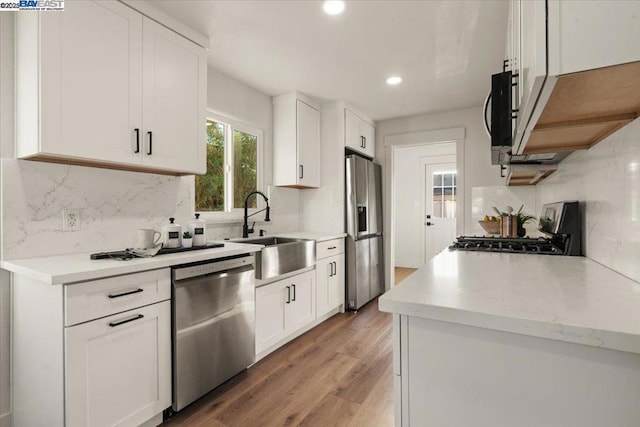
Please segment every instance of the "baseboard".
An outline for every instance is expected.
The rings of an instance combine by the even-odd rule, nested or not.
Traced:
[[[11,412],[0,415],[0,427],[11,427]]]
[[[342,306],[337,307],[325,314],[317,318],[316,320],[277,343],[267,349],[256,355],[255,363],[267,356],[285,344],[300,336],[331,317],[340,312],[344,312],[344,305],[340,305]]]

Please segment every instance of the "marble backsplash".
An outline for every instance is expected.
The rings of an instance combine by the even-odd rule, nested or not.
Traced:
[[[505,211],[507,206],[511,206],[516,211],[523,205],[522,212],[528,215],[538,216],[536,209],[536,191],[534,187],[524,186],[518,187],[496,186],[490,186],[486,187],[474,187],[472,190],[472,224],[471,235],[485,235],[486,233],[479,223],[485,215],[492,216],[497,215],[492,207],[496,207],[501,211]],[[537,221],[533,221],[526,224],[525,227],[528,236],[537,236]]]
[[[559,165],[559,170],[550,177],[536,186],[536,204],[539,210],[544,203],[566,200],[580,200],[583,213],[584,246],[588,257],[614,270],[635,280],[640,282],[640,118],[631,123],[590,149],[573,153]]]
[[[1,166],[3,187],[2,204],[2,236],[3,258],[12,259],[72,253],[122,249],[131,246],[135,240],[135,231],[139,228],[160,228],[171,217],[175,217],[177,223],[185,224],[193,215],[194,205],[193,176],[179,177],[18,160],[3,157]],[[299,190],[270,187],[269,191],[272,210],[272,222],[260,224],[260,213],[257,217],[256,229],[263,228],[270,233],[299,230]],[[208,224],[207,239],[214,240],[241,236],[241,223]],[[77,231],[62,231],[62,209],[80,209],[81,229]]]

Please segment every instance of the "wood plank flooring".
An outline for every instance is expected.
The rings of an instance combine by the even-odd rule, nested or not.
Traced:
[[[399,283],[407,277],[417,270],[417,269],[412,268],[396,267],[394,271],[395,271],[395,284]]]
[[[243,426],[393,426],[393,392],[391,324],[391,314],[379,312],[376,298],[355,314],[348,313],[336,315],[276,351],[171,418],[162,426],[228,427]]]

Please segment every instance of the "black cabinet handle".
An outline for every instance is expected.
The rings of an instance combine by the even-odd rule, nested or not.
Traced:
[[[328,277],[333,277],[334,273],[333,266],[334,268],[333,263],[332,261],[329,265],[330,265],[330,276]]]
[[[363,136],[364,145],[363,148],[366,148],[366,142],[367,144],[366,136]]]
[[[110,327],[114,327],[122,325],[136,320],[141,319],[144,317],[142,314],[138,314],[138,315],[125,319],[118,321],[110,322],[109,325]]]
[[[303,165],[301,165],[299,166],[300,170],[300,174],[299,178],[302,179],[303,179],[304,175],[304,172]]]
[[[333,247],[329,247],[328,250],[332,250],[338,248],[335,246],[331,246]]]
[[[337,263],[335,262],[333,262],[334,268],[334,276],[337,275]]]
[[[290,304],[291,300],[291,290],[289,286],[286,286],[287,290],[287,298],[288,298],[286,302],[288,304]]]
[[[135,128],[134,130],[136,134],[136,148],[134,152],[135,153],[139,153],[140,151],[140,130],[139,128]]]
[[[296,285],[294,284],[291,285],[293,292],[293,294],[292,301],[296,301]]]
[[[364,148],[364,136],[360,136],[361,140],[361,148]]]
[[[148,131],[149,141],[149,148],[147,154],[148,155],[152,155],[152,131]]]
[[[139,288],[136,289],[127,291],[126,291],[116,294],[109,294],[108,297],[112,299],[115,298],[117,298],[129,295],[138,293],[143,292],[143,289]]]

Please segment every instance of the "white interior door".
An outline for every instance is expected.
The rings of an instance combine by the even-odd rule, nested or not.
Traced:
[[[423,203],[424,220],[423,225],[423,253],[425,263],[452,243],[456,236],[457,192],[457,179],[455,155],[442,156],[427,157],[422,160],[424,174],[423,183],[424,192]]]

